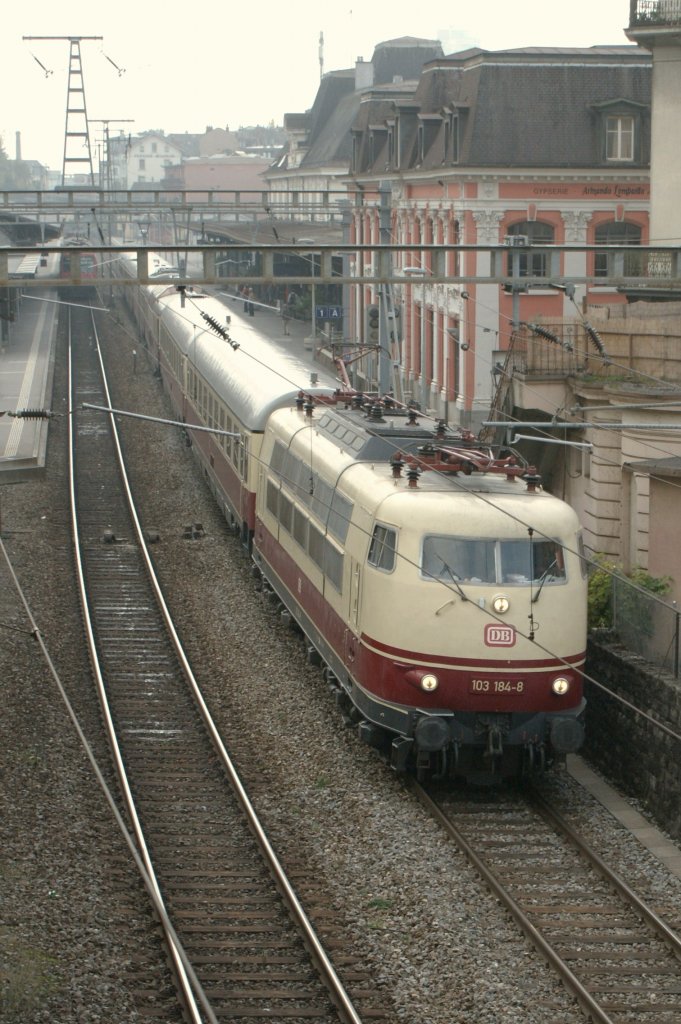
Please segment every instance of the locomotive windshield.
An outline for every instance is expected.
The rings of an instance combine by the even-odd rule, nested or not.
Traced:
[[[532,582],[548,585],[565,582],[565,571],[562,547],[554,541],[542,539],[530,540],[511,540],[460,538],[440,535],[431,535],[424,538],[422,553],[422,575],[428,578],[466,582],[470,584],[489,584],[511,586],[526,585]]]

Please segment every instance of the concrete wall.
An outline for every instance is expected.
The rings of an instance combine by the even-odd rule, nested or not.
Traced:
[[[662,828],[677,840],[681,837],[681,774],[678,769],[681,758],[681,742],[670,737],[592,684],[587,683],[586,743],[583,753],[591,763],[630,796],[637,799]],[[589,644],[586,671],[614,692],[681,735],[681,683],[628,652],[619,645],[591,636]]]

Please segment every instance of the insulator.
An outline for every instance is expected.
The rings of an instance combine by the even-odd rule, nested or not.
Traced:
[[[610,362],[603,342],[597,331],[587,322],[585,322],[584,327],[587,333],[593,342],[597,350],[606,362]]]
[[[55,415],[51,410],[39,409],[24,409],[22,410],[18,410],[12,415],[16,418],[41,420],[50,419]]]
[[[558,345],[562,345],[563,344],[556,334],[544,327],[533,323],[528,323],[527,326],[530,331],[535,334],[542,337],[551,342]]]
[[[229,340],[227,331],[217,320],[205,312],[201,310],[201,316],[215,334],[216,334],[224,340]]]

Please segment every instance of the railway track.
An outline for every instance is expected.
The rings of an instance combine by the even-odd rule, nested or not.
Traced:
[[[113,419],[82,404],[110,406],[94,323],[82,309],[73,313],[70,349],[71,432],[71,492],[74,542],[82,587],[81,601],[92,663],[124,803],[156,912],[164,932],[172,971],[159,983],[157,965],[139,971],[138,1000],[141,1014],[156,1020],[218,1021],[262,1018],[272,1021],[354,1022],[386,1017],[366,972],[352,973],[354,999],[335,970],[266,837],[212,721],[169,616],[120,465],[123,458]],[[324,917],[323,897],[299,865],[298,885],[314,892]],[[353,963],[339,940],[336,961]]]
[[[452,838],[543,957],[558,974],[589,1020],[602,1024],[679,1024],[681,1020],[681,938],[582,838],[536,789],[513,793],[455,795],[426,790],[413,781],[412,790]]]

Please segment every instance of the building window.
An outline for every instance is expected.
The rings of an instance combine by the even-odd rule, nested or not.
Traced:
[[[446,116],[444,123],[444,157],[443,162],[445,165],[458,163],[459,155],[459,123],[458,114],[451,113]]]
[[[145,159],[140,157],[139,162],[139,170],[145,170]]]
[[[392,126],[388,128],[387,137],[387,158],[386,165],[388,169],[395,168],[394,130]]]
[[[156,153],[157,151],[157,143],[152,143],[151,145],[151,149],[152,153]]]
[[[433,117],[426,119],[420,119],[418,124],[417,141],[418,152],[417,159],[417,167],[423,164],[433,144],[441,124],[441,120],[439,116],[437,118]]]
[[[635,152],[635,122],[632,116],[617,116],[607,116],[605,120],[606,140],[606,161],[633,161]]]
[[[538,221],[522,221],[509,226],[507,230],[507,239],[512,250],[518,245],[551,245],[554,241],[554,230],[551,225]],[[510,251],[507,258],[507,275],[511,276],[548,277],[551,272],[549,254],[539,252],[535,253],[531,252]]]
[[[605,277],[638,276],[642,270],[642,254],[626,253],[596,252],[594,260],[594,276],[599,277]],[[610,221],[597,226],[595,233],[595,244],[612,246],[621,245],[641,245],[641,230],[639,226],[625,221]]]

